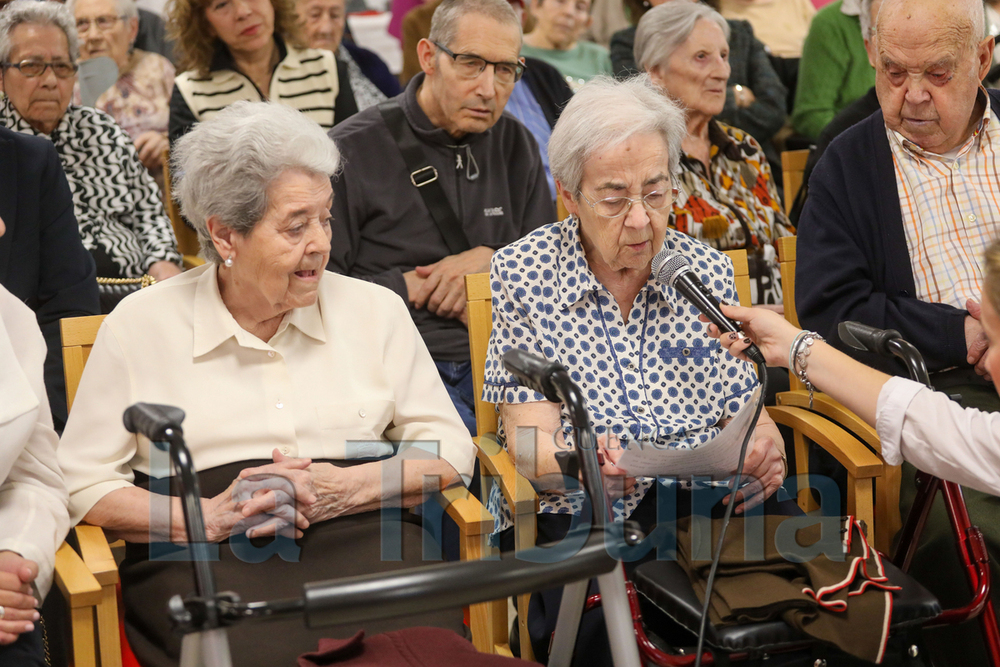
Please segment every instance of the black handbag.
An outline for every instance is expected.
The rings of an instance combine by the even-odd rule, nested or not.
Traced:
[[[146,273],[140,278],[109,278],[97,277],[101,310],[102,314],[108,314],[122,299],[136,291],[156,283],[156,279]]]

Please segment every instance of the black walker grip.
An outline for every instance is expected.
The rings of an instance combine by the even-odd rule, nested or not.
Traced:
[[[883,356],[894,356],[888,345],[890,341],[901,339],[901,334],[897,331],[892,329],[884,330],[854,321],[845,321],[838,324],[838,334],[843,342],[854,349],[873,353]]]
[[[565,371],[565,367],[560,364],[553,362],[519,349],[512,349],[503,354],[503,363],[505,368],[523,382],[525,386],[545,396],[547,400],[558,403],[562,401],[555,386],[552,381],[553,376],[560,371]]]
[[[183,410],[174,406],[146,403],[139,402],[129,407],[123,414],[124,427],[131,433],[143,435],[153,441],[163,441],[171,439],[167,436],[167,431],[171,430],[176,434],[182,433],[181,425],[186,416]]]

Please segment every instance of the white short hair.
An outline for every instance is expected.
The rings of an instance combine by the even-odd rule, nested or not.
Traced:
[[[67,38],[70,59],[75,63],[79,58],[79,41],[75,25],[75,18],[68,8],[57,2],[30,0],[15,0],[0,11],[0,62],[9,62],[13,46],[10,36],[13,30],[19,25],[26,24],[45,26],[52,25],[63,31]]]
[[[176,197],[183,215],[195,228],[205,257],[214,262],[222,261],[208,233],[206,220],[213,215],[218,216],[223,224],[244,236],[249,235],[268,209],[268,190],[271,183],[287,170],[300,170],[333,178],[340,166],[340,154],[333,141],[319,125],[293,108],[275,103],[240,101],[229,106],[210,119],[199,123],[187,134],[176,141],[171,149],[171,173]]]
[[[675,176],[679,171],[681,142],[687,131],[684,113],[679,106],[664,95],[647,75],[640,75],[621,82],[607,76],[599,76],[592,79],[573,95],[552,131],[548,146],[551,175],[567,190],[575,196],[580,190],[585,163],[595,153],[621,144],[637,134],[657,134],[661,136],[667,149],[670,173]]]

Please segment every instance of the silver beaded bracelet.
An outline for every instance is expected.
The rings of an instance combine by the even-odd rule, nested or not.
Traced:
[[[809,393],[809,410],[813,408],[814,387],[807,376],[808,358],[811,353],[811,348],[816,340],[822,341],[826,340],[815,332],[801,331],[794,340],[789,353],[789,367],[798,378],[806,387]]]

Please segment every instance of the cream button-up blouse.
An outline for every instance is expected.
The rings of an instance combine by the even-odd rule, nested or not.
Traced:
[[[206,265],[134,294],[123,301],[104,321],[90,355],[59,450],[59,460],[66,476],[72,520],[78,521],[107,493],[132,484],[135,470],[160,478],[168,473],[162,455],[151,461],[150,442],[123,429],[122,412],[138,401],[174,405],[185,410],[184,435],[198,471],[244,460],[271,459],[274,447],[288,456],[321,459],[359,459],[391,455],[413,445],[435,452],[469,480],[475,458],[474,446],[401,299],[383,287],[327,272],[320,283],[316,304],[290,311],[271,340],[266,343],[240,327],[220,299],[216,265]]]

